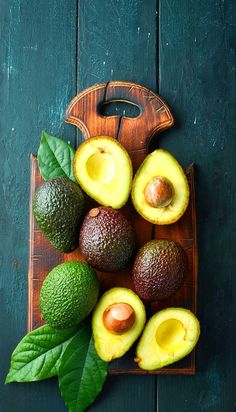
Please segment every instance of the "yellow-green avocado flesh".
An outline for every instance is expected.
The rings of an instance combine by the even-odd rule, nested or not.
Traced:
[[[197,343],[200,333],[200,325],[198,320],[192,312],[186,309],[180,308],[167,308],[157,313],[149,320],[139,341],[137,347],[135,360],[140,368],[147,370],[159,369],[165,366],[173,363],[181,359],[190,353]]]
[[[139,297],[130,289],[117,287],[109,290],[101,297],[94,310],[92,319],[92,323],[94,342],[96,350],[101,359],[108,362],[116,358],[123,356],[130,348],[141,333],[144,327],[146,319],[145,307]],[[118,302],[128,303],[133,309],[135,313],[135,320],[133,326],[127,331],[120,335],[116,335],[108,331],[103,324],[103,314],[107,307]]]
[[[162,149],[157,149],[147,156],[139,168],[134,177],[132,187],[132,199],[134,207],[143,218],[152,223],[160,225],[170,224],[176,222],[184,213],[188,205],[189,199],[189,188],[186,176],[182,168],[176,159],[168,152]],[[154,207],[149,204],[145,196],[145,190],[148,184],[156,177],[164,177],[171,183],[173,190],[173,196],[171,201],[166,207]]]
[[[83,190],[93,199],[103,206],[109,206],[116,209],[121,208],[127,201],[131,190],[133,170],[131,160],[126,150],[118,141],[111,137],[107,136],[90,137],[79,146],[76,152],[73,163],[73,169],[74,175]]]

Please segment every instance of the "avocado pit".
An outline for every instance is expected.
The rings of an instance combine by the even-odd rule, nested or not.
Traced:
[[[109,305],[106,309],[103,314],[103,323],[105,327],[109,332],[113,334],[120,335],[125,333],[132,328],[135,321],[135,313],[132,307],[128,303],[120,302]]]
[[[144,193],[145,199],[148,204],[152,207],[156,208],[160,208],[168,206],[171,202],[173,197],[173,186],[171,182],[166,177],[162,176],[156,176],[146,185]]]

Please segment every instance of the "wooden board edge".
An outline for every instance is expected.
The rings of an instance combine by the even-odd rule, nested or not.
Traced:
[[[31,171],[30,187],[29,210],[29,229],[30,233],[29,240],[29,256],[28,279],[28,330],[33,330],[33,297],[32,293],[33,289],[32,287],[33,283],[33,269],[32,265],[33,249],[33,243],[32,234],[34,231],[34,221],[32,211],[32,207],[33,195],[35,191],[35,178],[37,162],[37,156],[33,154],[30,155]],[[138,369],[109,369],[109,375],[135,374],[138,375],[193,375],[196,373],[195,358],[195,349],[191,354],[191,367],[179,369],[177,368],[165,368],[156,370],[148,371],[137,368]],[[189,173],[190,177],[192,201],[193,206],[192,209],[192,213],[194,237],[194,259],[193,266],[195,283],[194,304],[194,311],[196,314],[197,306],[198,282],[198,265],[197,242],[196,217],[196,213],[193,212],[196,210],[195,203],[195,164],[193,163],[186,168],[186,174]]]
[[[140,369],[128,369],[120,370],[110,369],[109,371],[109,375],[120,375],[124,374],[137,375],[195,375],[195,369],[193,366],[192,368],[174,369],[175,368],[170,369],[166,369],[152,370],[149,371]]]
[[[29,252],[28,275],[28,311],[27,326],[27,330],[29,331],[33,330],[33,293],[32,295],[33,287],[33,267],[32,263],[33,255],[33,243],[34,239],[31,237],[34,232],[34,221],[33,217],[32,208],[33,194],[35,190],[35,181],[36,165],[37,159],[34,154],[30,154],[30,186],[29,209]]]

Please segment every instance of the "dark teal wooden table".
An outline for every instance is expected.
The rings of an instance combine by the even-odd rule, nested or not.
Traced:
[[[232,0],[180,0],[80,0],[0,0],[0,163],[1,167],[0,190],[0,274],[0,412],[55,412],[66,411],[55,380],[38,383],[3,385],[12,350],[26,331],[27,303],[28,234],[29,154],[37,151],[42,128],[77,145],[80,136],[76,129],[63,121],[66,106],[77,92],[97,82],[115,79],[138,82],[158,92],[168,103],[176,119],[176,126],[159,137],[160,146],[171,151],[184,166],[194,160],[198,166],[196,175],[199,254],[199,317],[203,328],[197,351],[197,374],[193,376],[110,376],[101,395],[90,411],[105,412],[233,412],[235,405],[233,386],[235,379],[233,352],[235,348],[235,331],[233,302],[235,285],[235,193],[233,188],[235,175],[235,147],[233,109],[233,98],[235,94],[235,52],[233,39],[235,15]]]

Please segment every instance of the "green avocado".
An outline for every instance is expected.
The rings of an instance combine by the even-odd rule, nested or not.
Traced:
[[[92,209],[87,213],[81,226],[79,244],[81,250],[85,257],[87,262],[97,269],[103,271],[111,272],[121,270],[128,266],[135,250],[135,237],[134,230],[129,220],[120,212],[109,207],[104,207],[100,206]]]
[[[84,212],[85,201],[83,193],[78,185],[74,183],[66,177],[57,177],[43,183],[36,191],[33,201],[33,214],[37,223],[48,239],[53,246],[63,252],[69,252],[76,248],[77,246],[79,236],[78,233],[79,225]]]
[[[40,308],[45,322],[54,328],[65,328],[77,325],[89,315],[96,303],[99,292],[99,284],[95,272],[91,266],[84,262],[79,262],[71,261],[69,262],[65,262],[53,268],[46,277],[43,283],[40,294]]]
[[[198,320],[192,312],[186,309],[173,307],[162,310],[154,315],[152,317],[148,322],[137,346],[135,362],[137,362],[139,367],[146,370],[151,370],[158,369],[175,362],[181,359],[191,352],[197,343],[200,333],[200,325]]]
[[[181,246],[173,241],[165,240],[153,240],[146,243],[139,251],[135,259],[132,271],[133,282],[136,293],[144,300],[149,301],[153,301],[166,298],[177,291],[182,286],[184,279],[186,270],[187,260],[185,253]]]

